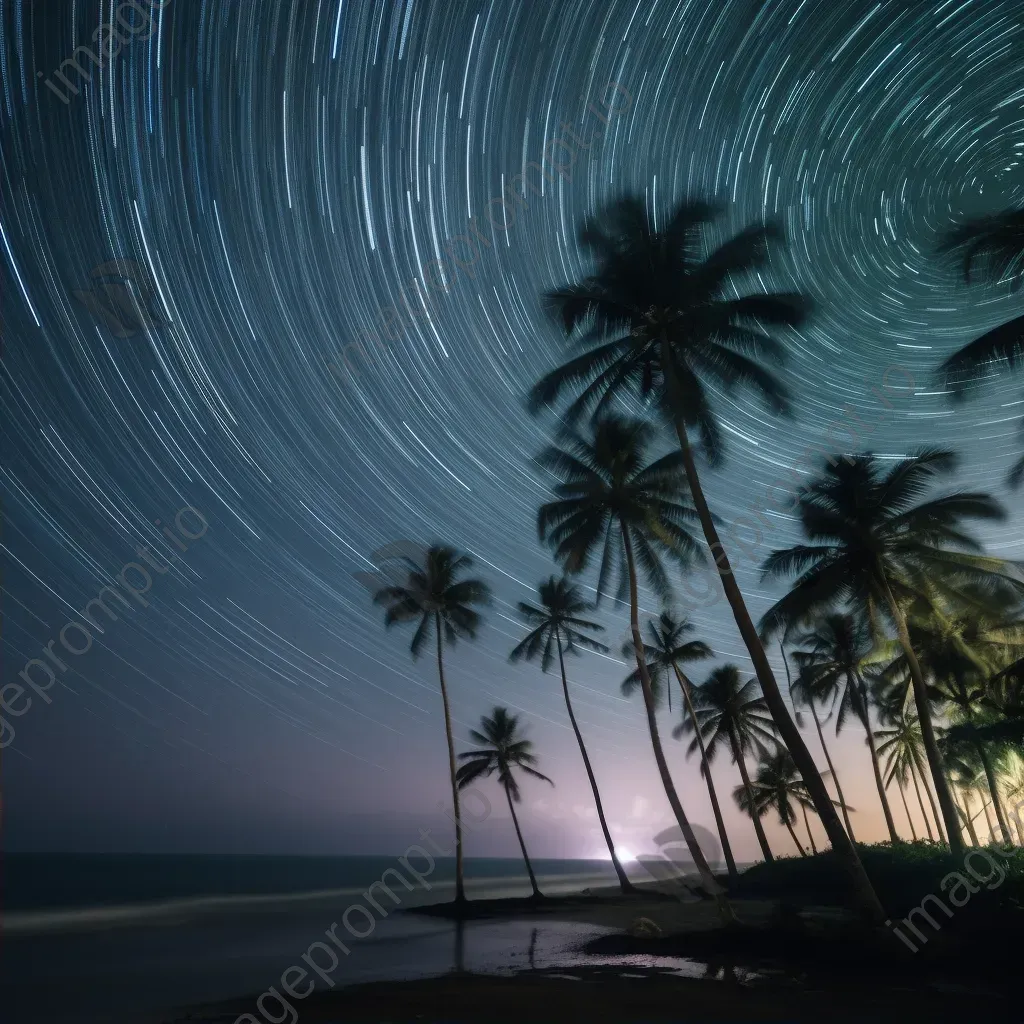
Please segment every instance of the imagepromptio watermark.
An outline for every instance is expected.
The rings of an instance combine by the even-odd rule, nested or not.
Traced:
[[[114,10],[113,5],[111,21],[98,26],[92,36],[96,49],[80,44],[68,58],[63,61],[53,75],[64,87],[64,92],[40,70],[36,77],[44,80],[44,86],[66,105],[70,105],[72,95],[79,96],[81,81],[91,82],[94,70],[102,70],[118,56],[123,48],[133,42],[151,38],[158,28],[154,11],[162,11],[172,0],[122,0]],[[77,77],[77,84],[70,79],[65,72],[71,70]],[[91,63],[91,68],[82,63],[85,59]]]
[[[153,581],[149,568],[161,576],[170,571],[170,565],[158,565],[148,546],[140,545],[135,553],[146,565],[133,561],[125,563],[116,579],[101,588],[96,597],[88,602],[80,614],[93,630],[101,634],[107,632],[97,619],[100,610],[106,618],[106,626],[119,620],[111,601],[119,601],[121,614],[132,605],[116,584],[120,584],[137,605],[148,608],[149,604],[144,595],[150,592]],[[64,673],[69,667],[54,650],[57,641],[51,639],[41,652],[41,657],[29,659],[19,674],[25,685],[12,681],[0,687],[0,710],[12,718],[22,717],[31,709],[34,699],[27,694],[26,686],[47,704],[53,703],[49,693],[57,681],[57,671]],[[204,516],[192,506],[184,506],[174,518],[177,534],[159,520],[155,521],[169,542],[183,554],[189,546],[182,541],[196,541],[206,535],[209,525]],[[88,652],[93,644],[93,633],[79,620],[70,620],[58,633],[60,645],[69,655],[80,656]],[[10,746],[15,738],[15,729],[5,717],[0,716],[0,749]],[[190,530],[190,525],[197,525],[197,531]]]
[[[401,885],[407,894],[416,890],[429,891],[433,888],[428,879],[437,866],[433,854],[444,857],[451,856],[455,849],[444,849],[431,836],[432,830],[420,828],[419,838],[432,849],[416,844],[411,844],[397,860],[398,867],[388,867],[362,895],[362,900],[350,904],[341,916],[341,924],[350,939],[366,939],[374,932],[378,919],[367,904],[383,919],[402,902],[395,888]],[[299,958],[305,966],[293,965],[282,971],[279,984],[269,987],[255,1000],[259,1016],[245,1012],[235,1019],[234,1024],[297,1024],[298,1010],[289,1000],[300,1001],[312,994],[317,982],[309,976],[313,973],[332,989],[337,984],[333,974],[341,964],[339,953],[347,957],[351,951],[349,945],[338,935],[339,923],[335,920],[324,933],[326,940],[316,939]],[[482,813],[470,817],[464,800],[458,821],[467,834],[489,817],[492,808],[487,796],[472,786],[464,791],[465,795],[477,797],[482,803]],[[385,896],[391,902],[388,908],[380,902]],[[445,814],[455,822],[453,814],[445,809]]]

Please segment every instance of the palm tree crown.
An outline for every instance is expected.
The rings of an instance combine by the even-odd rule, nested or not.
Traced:
[[[593,275],[549,293],[567,333],[574,334],[579,355],[537,382],[530,396],[534,410],[554,404],[567,389],[580,391],[567,412],[570,422],[586,413],[599,415],[616,399],[628,394],[645,401],[652,396],[668,417],[698,431],[707,457],[714,460],[722,450],[721,434],[713,414],[708,386],[719,394],[744,384],[759,394],[773,411],[787,412],[790,402],[784,387],[760,362],[783,363],[783,349],[764,329],[766,325],[799,325],[806,316],[806,302],[795,294],[763,294],[734,297],[726,292],[730,278],[757,269],[766,261],[768,240],[782,236],[776,227],[751,227],[703,258],[702,234],[717,214],[706,202],[682,202],[658,231],[642,199],[631,196],[612,206],[598,222],[585,223],[579,244],[594,257]]]
[[[523,658],[530,661],[540,658],[543,671],[548,671],[558,655],[558,641],[563,652],[577,654],[580,648],[600,653],[607,653],[608,647],[589,636],[586,632],[604,632],[604,626],[579,616],[591,607],[583,598],[581,587],[564,577],[552,576],[538,587],[541,608],[519,601],[518,608],[522,619],[534,629],[511,651],[510,660],[514,663]]]
[[[685,639],[698,628],[687,618],[678,619],[666,610],[656,620],[652,619],[647,622],[648,637],[644,645],[652,691],[656,705],[660,706],[667,692],[670,711],[671,709],[672,678],[678,667],[688,662],[710,658],[715,652],[703,641]],[[623,682],[621,688],[623,695],[630,696],[641,688],[640,672],[638,667],[632,671]],[[635,645],[630,639],[623,644],[622,657],[634,662],[636,656]]]
[[[513,769],[517,769],[531,776],[554,785],[552,780],[535,769],[537,758],[532,752],[532,743],[521,734],[518,716],[510,714],[507,708],[495,707],[490,717],[482,716],[480,730],[470,730],[470,737],[481,748],[460,753],[458,758],[464,762],[458,769],[457,780],[460,789],[464,789],[478,779],[497,774],[497,780],[516,803],[521,801],[521,793]]]
[[[639,565],[651,587],[660,595],[669,596],[671,589],[662,556],[669,556],[685,568],[702,553],[689,528],[697,515],[690,504],[679,453],[673,452],[648,464],[646,455],[654,439],[654,428],[646,422],[611,415],[594,424],[592,439],[570,433],[562,446],[551,446],[540,455],[540,463],[564,480],[554,488],[557,500],[543,505],[537,514],[540,540],[554,546],[556,559],[570,572],[584,571],[597,551],[601,553],[596,595],[600,602],[614,573],[619,577],[618,598],[624,599],[628,584],[622,533],[628,533]]]
[[[385,625],[419,620],[410,647],[413,658],[418,657],[436,625],[440,623],[445,641],[451,646],[459,637],[474,638],[481,620],[479,613],[471,606],[489,604],[490,588],[480,580],[460,578],[473,566],[471,558],[443,545],[434,545],[428,549],[422,567],[407,559],[408,575],[406,584],[381,588],[374,597],[374,603],[386,606]]]

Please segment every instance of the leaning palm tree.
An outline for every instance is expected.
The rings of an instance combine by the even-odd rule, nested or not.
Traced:
[[[1009,210],[994,215],[970,220],[947,231],[939,252],[955,253],[962,257],[965,281],[970,285],[975,261],[983,263],[983,277],[994,283],[1007,280],[1015,292],[1024,282],[1024,210]],[[980,381],[991,376],[990,370],[1015,370],[1024,354],[1024,315],[998,326],[975,339],[946,359],[939,367],[939,375],[949,387],[954,399],[961,400],[976,392]],[[1008,482],[1015,488],[1024,480],[1024,456],[1011,467]]]
[[[671,695],[670,674],[674,677],[681,691],[686,715],[694,716],[690,692],[692,684],[679,665],[714,656],[711,648],[702,641],[685,639],[697,628],[687,618],[677,619],[668,611],[664,611],[657,620],[648,620],[648,641],[646,645],[647,667],[656,700],[663,691]],[[701,770],[705,779],[730,879],[734,882],[738,881],[738,873],[703,744],[703,740],[698,732],[701,757]],[[628,696],[641,689],[640,669],[635,669],[622,684],[622,693]],[[624,658],[635,659],[636,653],[632,641],[625,641],[622,653]]]
[[[869,630],[862,620],[850,614],[830,613],[818,620],[812,628],[801,633],[795,641],[803,648],[793,654],[804,689],[809,689],[836,705],[836,731],[838,735],[850,712],[854,714],[865,730],[875,783],[891,842],[899,841],[881,772],[869,707],[869,698],[862,670],[872,646]]]
[[[693,714],[673,730],[675,738],[694,733],[689,752],[702,748],[705,760],[709,765],[719,748],[727,744],[753,807],[755,801],[745,761],[748,752],[760,757],[777,745],[773,722],[755,679],[743,680],[737,665],[727,664],[713,670],[704,682],[691,688]],[[771,862],[774,858],[758,815],[751,815],[756,835],[765,860]]]
[[[779,749],[772,755],[763,757],[759,762],[753,779],[749,784],[736,787],[733,795],[738,807],[758,822],[770,809],[777,813],[780,823],[786,826],[801,856],[808,855],[795,833],[796,807],[804,811],[804,821],[812,847],[813,840],[806,814],[807,807],[814,808],[791,755],[784,749]]]
[[[912,781],[929,840],[935,839],[918,782],[918,773],[923,760],[923,744],[919,722],[913,710],[905,709],[883,717],[889,724],[880,728],[877,734],[879,755],[885,758],[887,781],[896,781],[903,797],[903,788],[908,780]],[[914,835],[913,821],[908,809],[907,815]]]
[[[685,569],[701,552],[689,529],[696,515],[689,501],[679,453],[671,453],[648,464],[646,455],[654,439],[654,427],[642,421],[610,416],[596,422],[590,437],[568,432],[562,445],[549,446],[538,461],[563,481],[554,488],[555,500],[539,508],[538,530],[541,541],[552,545],[556,559],[569,573],[584,572],[596,556],[600,560],[595,599],[599,602],[607,591],[613,574],[618,576],[617,596],[620,600],[628,596],[631,626],[653,752],[668,800],[706,889],[715,897],[725,918],[732,920],[733,914],[713,876],[680,801],[665,758],[656,715],[656,706],[639,624],[638,572],[642,571],[647,582],[664,600],[670,596],[670,587],[663,559],[669,556]]]
[[[463,865],[462,831],[450,708],[444,673],[443,652],[445,641],[451,647],[459,637],[474,639],[481,620],[479,613],[471,606],[487,604],[490,600],[490,589],[479,579],[465,578],[465,573],[473,567],[471,558],[445,546],[435,544],[427,552],[422,566],[406,558],[407,578],[405,584],[381,588],[375,595],[374,603],[386,606],[385,626],[419,620],[410,645],[413,658],[417,659],[433,633],[435,638],[438,674],[442,697],[454,810],[456,842],[456,902],[465,901]]]
[[[1010,578],[1002,561],[981,555],[981,545],[964,528],[966,519],[1001,520],[1006,516],[1001,506],[988,494],[962,491],[920,501],[935,477],[952,472],[957,462],[952,452],[931,449],[888,465],[871,453],[827,460],[822,475],[798,491],[797,512],[808,543],[772,553],[761,566],[765,579],[798,574],[792,589],[765,614],[760,625],[765,636],[796,626],[841,605],[866,615],[874,636],[881,637],[883,618],[893,623],[908,666],[928,762],[952,852],[962,852],[961,831],[933,725],[927,683],[908,633],[907,609],[915,602],[930,602],[938,592],[947,600],[969,608],[977,591],[1020,590],[1020,582]]]
[[[497,774],[497,780],[504,790],[530,881],[534,898],[542,897],[529,857],[515,810],[514,804],[521,801],[521,792],[513,771],[517,769],[530,776],[554,785],[552,780],[535,769],[537,758],[532,752],[532,743],[520,733],[518,717],[510,714],[507,708],[495,706],[490,717],[482,716],[479,730],[470,730],[470,737],[481,748],[460,753],[458,758],[464,762],[457,771],[457,784],[460,789],[465,788],[478,779]]]
[[[593,794],[601,829],[623,893],[637,891],[630,882],[618,858],[606,819],[598,787],[584,741],[577,723],[570,697],[564,659],[564,653],[578,654],[581,649],[605,654],[609,648],[587,634],[603,631],[604,627],[580,616],[589,609],[580,588],[565,577],[559,578],[552,576],[538,587],[539,607],[523,602],[518,605],[520,616],[532,629],[510,654],[510,661],[514,663],[523,658],[530,660],[540,659],[542,671],[547,672],[557,656],[566,708],[580,751]]]
[[[845,867],[860,907],[878,925],[886,918],[855,848],[845,831],[798,728],[791,718],[723,546],[699,478],[690,430],[695,432],[710,465],[722,457],[722,433],[715,415],[712,397],[741,388],[755,392],[772,412],[787,413],[791,405],[785,388],[764,363],[782,364],[784,351],[765,327],[799,325],[806,318],[807,304],[802,296],[782,293],[736,295],[735,278],[756,270],[766,262],[768,241],[782,238],[777,227],[749,227],[702,259],[703,233],[717,211],[702,202],[683,202],[658,227],[641,198],[622,199],[607,212],[601,225],[588,221],[580,232],[580,245],[594,256],[594,272],[583,280],[558,288],[549,295],[578,351],[569,361],[543,377],[532,390],[529,403],[534,411],[557,404],[566,393],[576,395],[565,416],[570,423],[585,415],[599,416],[621,399],[656,407],[675,432],[695,508],[740,633],[776,725],[799,766],[840,863]]]

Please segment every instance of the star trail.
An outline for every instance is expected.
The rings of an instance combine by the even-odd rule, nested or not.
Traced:
[[[767,218],[786,230],[760,285],[808,294],[816,307],[808,326],[787,336],[796,420],[774,420],[746,392],[716,396],[728,445],[726,465],[703,475],[711,506],[727,521],[755,505],[774,526],[733,560],[755,617],[778,595],[755,572],[763,556],[798,539],[792,517],[763,497],[809,447],[863,447],[894,457],[927,442],[963,452],[962,485],[991,490],[1020,511],[1002,480],[1020,451],[1021,385],[1005,375],[989,380],[978,400],[955,408],[932,372],[956,347],[1021,310],[1008,288],[964,284],[934,248],[950,221],[1024,202],[1024,3],[1007,0],[729,0],[137,0],[0,0],[0,235],[3,423],[4,683],[10,682],[145,545],[172,567],[153,584],[148,606],[125,611],[14,724],[18,737],[3,754],[11,828],[46,807],[74,836],[87,807],[101,820],[143,800],[142,821],[224,805],[292,832],[301,851],[304,822],[324,813],[432,809],[447,791],[441,706],[429,659],[412,663],[402,631],[388,632],[355,574],[373,570],[372,552],[394,540],[443,541],[470,552],[497,596],[477,643],[457,646],[447,661],[458,740],[496,702],[524,713],[555,790],[528,813],[558,822],[590,800],[556,678],[505,660],[525,631],[513,611],[553,569],[533,524],[551,482],[531,460],[550,436],[552,419],[526,414],[525,391],[564,351],[541,294],[588,271],[576,234],[582,218],[629,191],[662,213],[685,195],[715,198],[726,210],[710,241]],[[622,661],[594,656],[571,661],[577,711],[613,816],[625,829],[657,788],[640,705],[621,697]],[[701,637],[722,657],[750,667],[724,600],[694,610]],[[199,510],[209,531],[181,558],[164,530],[183,506]],[[673,769],[698,821],[708,819],[696,766],[672,743]],[[1018,520],[985,534],[994,554],[1021,557]],[[119,23],[125,42],[93,63],[80,51]],[[602,611],[614,656],[627,626],[624,610]],[[573,853],[599,852],[601,839],[585,833]],[[843,756],[864,758],[858,737],[846,737]]]

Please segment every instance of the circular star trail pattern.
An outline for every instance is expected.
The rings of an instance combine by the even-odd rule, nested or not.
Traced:
[[[561,783],[541,810],[585,817],[589,798],[555,679],[505,659],[522,632],[513,610],[554,567],[535,541],[534,515],[550,484],[531,462],[552,427],[523,411],[526,388],[561,358],[562,342],[540,294],[588,271],[576,234],[580,219],[623,193],[640,192],[658,214],[686,195],[717,199],[726,211],[710,242],[757,220],[777,220],[789,239],[750,286],[805,291],[817,308],[810,326],[786,338],[797,419],[779,422],[743,392],[715,397],[729,443],[726,466],[704,474],[713,507],[727,519],[760,502],[774,526],[737,569],[755,614],[773,598],[755,570],[768,551],[795,541],[792,519],[764,504],[765,488],[810,445],[841,446],[849,435],[829,425],[847,411],[870,426],[860,445],[894,457],[927,442],[963,451],[962,485],[997,490],[1019,450],[1020,383],[997,377],[976,402],[954,409],[931,373],[943,356],[1020,308],[1006,289],[963,285],[934,247],[950,219],[1017,204],[1024,196],[1024,3],[995,0],[924,2],[713,0],[433,0],[172,0],[65,104],[44,82],[124,6],[105,0],[1,1],[2,281],[5,577],[4,680],[11,680],[143,545],[170,557],[160,525],[191,504],[211,525],[166,575],[155,575],[149,603],[111,624],[16,725],[18,736],[4,760],[15,792],[110,783],[152,791],[228,800],[289,822],[313,801],[332,809],[431,808],[446,792],[442,721],[432,661],[410,662],[407,632],[388,632],[354,573],[372,570],[371,553],[386,542],[442,540],[469,551],[497,597],[478,642],[452,650],[448,664],[458,737],[496,702],[524,712],[548,772]],[[635,796],[656,790],[642,716],[617,692],[624,665],[615,657],[572,662],[578,714],[623,822]],[[121,337],[74,293],[96,288],[89,272],[110,260],[132,261],[152,282],[155,325]],[[694,614],[717,655],[748,664],[724,602]],[[395,307],[411,311],[365,359],[342,357]],[[993,552],[1018,556],[1017,523],[987,533]],[[542,193],[509,185],[550,153]],[[689,798],[699,805],[702,785],[673,750]],[[625,612],[611,607],[603,616],[615,654]],[[489,200],[515,194],[505,223]]]

